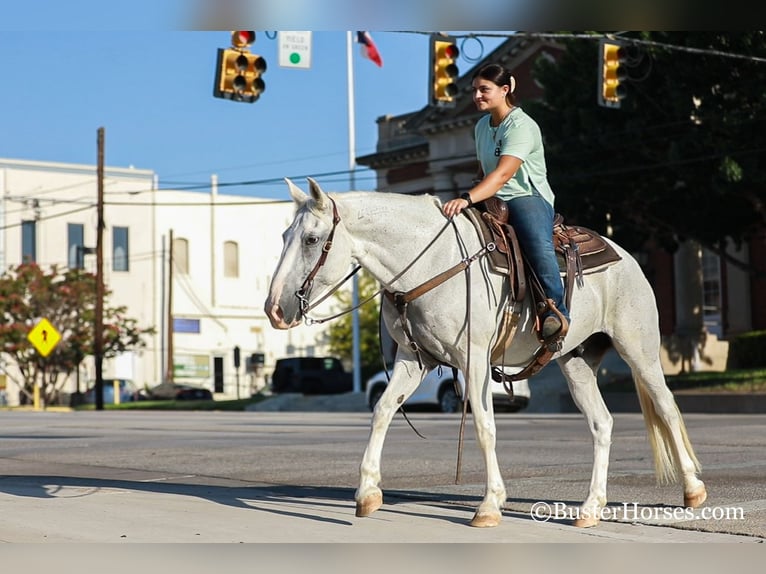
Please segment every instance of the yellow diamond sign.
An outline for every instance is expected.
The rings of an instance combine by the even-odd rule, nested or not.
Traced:
[[[61,335],[47,319],[43,318],[29,333],[27,338],[42,356],[46,357],[50,354],[61,339]]]

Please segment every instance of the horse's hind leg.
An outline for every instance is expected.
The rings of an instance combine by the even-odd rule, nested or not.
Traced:
[[[593,441],[593,462],[592,473],[588,496],[579,508],[574,525],[580,527],[589,527],[597,525],[600,519],[602,509],[607,503],[606,489],[613,420],[604,402],[597,385],[597,370],[608,344],[600,335],[595,335],[580,346],[577,353],[570,353],[557,361],[567,381],[573,400],[586,419]]]
[[[423,372],[416,360],[411,357],[405,357],[400,347],[390,381],[374,409],[369,438],[360,467],[360,484],[355,494],[356,506],[356,516],[365,517],[370,515],[382,506],[382,492],[379,486],[381,478],[380,468],[382,451],[386,434],[392,419],[400,405],[414,392],[421,380]]]
[[[684,507],[695,508],[699,506],[707,499],[705,485],[697,476],[700,466],[688,437],[685,425],[672,393],[667,386],[659,358],[659,344],[656,353],[654,347],[648,353],[641,345],[634,350],[621,344],[615,339],[615,347],[631,368],[654,456],[656,474],[659,481],[667,483],[677,482],[679,470],[682,476],[684,491]]]

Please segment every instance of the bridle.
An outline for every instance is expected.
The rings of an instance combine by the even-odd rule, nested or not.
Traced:
[[[373,299],[383,290],[382,288],[353,307],[330,316],[317,319],[310,317],[308,313],[332,295],[347,281],[361,269],[361,265],[357,265],[346,276],[324,294],[313,302],[309,302],[310,293],[313,287],[313,282],[316,276],[325,263],[332,245],[337,225],[341,220],[336,203],[332,198],[328,196],[333,208],[332,228],[322,247],[322,251],[316,263],[300,287],[294,294],[299,301],[301,315],[306,325],[319,324],[332,320],[354,311]]]
[[[407,291],[389,291],[382,287],[370,296],[353,307],[331,316],[315,319],[308,316],[308,312],[325,300],[335,292],[350,278],[362,268],[358,265],[329,291],[313,302],[308,302],[315,277],[324,265],[332,245],[337,225],[341,221],[336,202],[328,196],[333,208],[332,227],[322,247],[322,251],[316,263],[295,294],[299,301],[301,314],[307,325],[323,323],[356,310],[383,292],[399,312],[410,347],[419,355],[422,349],[417,343],[407,325],[406,311],[409,303],[438,286],[462,271],[466,271],[472,263],[484,255],[496,249],[495,242],[487,242],[481,249],[471,256],[466,256],[458,263],[421,284]],[[454,218],[450,218],[429,243],[414,259],[388,282],[392,284],[399,279],[415,265],[435,243],[449,225],[455,226]]]

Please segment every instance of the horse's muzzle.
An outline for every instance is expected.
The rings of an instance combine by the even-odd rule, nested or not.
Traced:
[[[279,304],[270,302],[268,299],[265,306],[266,314],[272,327],[279,330],[286,330],[296,326],[301,322],[300,314],[296,312],[294,316],[289,320],[286,319],[283,310]]]

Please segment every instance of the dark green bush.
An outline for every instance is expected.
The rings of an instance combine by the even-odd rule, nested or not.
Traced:
[[[729,349],[727,363],[727,369],[745,369],[766,367],[766,331],[754,331],[735,336],[729,340]]]

